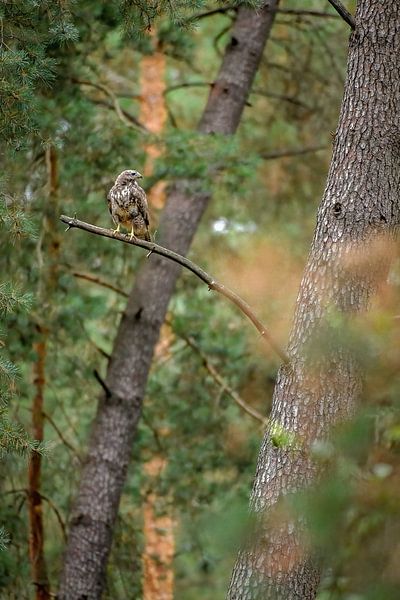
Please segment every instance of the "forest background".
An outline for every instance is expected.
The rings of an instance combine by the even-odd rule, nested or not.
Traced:
[[[146,174],[143,184],[149,195],[152,227],[155,232],[167,187],[182,177],[199,180],[213,195],[190,252],[190,258],[243,296],[284,348],[327,174],[345,79],[349,28],[327,1],[287,0],[280,4],[238,132],[230,138],[197,134],[196,127],[220,64],[236,11],[235,3],[166,3],[157,15],[150,3],[5,1],[1,9],[1,82],[1,268],[0,304],[3,322],[0,341],[2,482],[0,510],[3,549],[0,554],[0,597],[33,599],[41,586],[35,586],[35,554],[42,545],[46,592],[58,589],[70,513],[115,334],[133,280],[144,255],[139,249],[77,231],[65,232],[58,215],[64,213],[104,227],[111,227],[105,197],[118,172],[133,167]],[[184,273],[174,294],[155,354],[121,503],[107,573],[106,598],[157,598],[157,591],[143,589],[161,577],[170,596],[184,600],[224,597],[241,537],[258,452],[280,361],[235,308],[211,293],[190,274]],[[326,562],[318,598],[397,598],[399,547],[394,541],[399,530],[398,440],[397,325],[398,273],[394,267],[389,291],[353,343],[361,348],[369,376],[360,413],[329,445],[318,448],[320,460],[329,463],[329,475],[310,498],[297,497],[298,507],[309,516],[314,541]],[[36,510],[39,504],[43,513],[43,538],[32,540]],[[153,545],[165,547],[160,569]],[[34,439],[43,439],[45,443],[37,455]],[[346,5],[354,13],[355,1]]]

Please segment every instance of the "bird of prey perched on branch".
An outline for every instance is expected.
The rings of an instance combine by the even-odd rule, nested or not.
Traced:
[[[124,170],[117,178],[114,185],[110,190],[107,196],[107,200],[110,213],[114,222],[117,226],[116,232],[119,232],[121,225],[130,230],[131,239],[137,235],[147,241],[151,241],[149,230],[149,220],[148,205],[145,191],[139,186],[137,180],[143,176],[135,170]]]

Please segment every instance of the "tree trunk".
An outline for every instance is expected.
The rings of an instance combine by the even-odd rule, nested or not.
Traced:
[[[29,554],[31,566],[32,578],[35,588],[35,600],[49,600],[50,594],[44,551],[43,502],[40,491],[41,483],[41,455],[33,450],[30,457],[28,473],[28,485],[29,539]],[[45,379],[46,343],[47,331],[38,327],[38,334],[41,339],[33,346],[37,356],[34,368],[34,380],[35,394],[32,405],[32,415],[33,435],[36,440],[43,441],[43,434],[44,424],[43,411]]]
[[[154,491],[141,490],[145,499],[143,505],[143,519],[142,592],[143,600],[173,600],[174,594],[174,575],[173,564],[175,549],[174,524],[171,505],[160,514],[158,506],[160,499]],[[142,58],[140,83],[141,93],[140,121],[153,133],[159,134],[163,132],[167,117],[167,112],[164,93],[166,88],[165,78],[166,64],[166,57],[159,49],[156,31],[151,30],[154,52]],[[152,479],[158,479],[167,467],[167,459],[159,455],[155,455],[143,465],[144,472],[150,480],[150,489]],[[146,193],[150,207],[163,208],[165,203],[166,191],[166,181],[160,180]],[[161,154],[158,145],[150,144],[146,146],[146,158],[143,175],[148,176],[153,173],[155,159]],[[155,351],[155,356],[169,353],[170,337],[169,332],[163,336],[163,327]]]
[[[141,97],[140,110],[140,122],[144,124],[148,130],[155,134],[160,134],[164,129],[168,115],[166,105],[165,93],[166,85],[165,79],[166,63],[166,56],[160,50],[156,32],[153,28],[151,32],[154,52],[152,54],[143,56],[141,61],[140,78]],[[163,208],[165,204],[166,192],[166,181],[160,180],[155,183],[150,190],[147,190],[147,198],[150,206],[159,209]],[[146,151],[146,159],[143,171],[144,176],[147,177],[153,173],[155,160],[160,156],[160,148],[155,144],[148,144],[145,149]]]
[[[367,310],[371,299],[387,276],[392,254],[392,243],[400,223],[400,4],[397,0],[359,0],[354,31],[351,36],[345,90],[326,189],[317,216],[317,224],[309,258],[301,284],[288,349],[291,364],[280,369],[275,389],[270,424],[261,447],[250,506],[256,514],[257,543],[248,545],[240,552],[233,574],[228,595],[229,600],[279,599],[284,600],[314,598],[319,584],[319,571],[316,563],[307,556],[303,527],[286,515],[280,498],[305,486],[315,478],[318,470],[310,455],[310,446],[316,440],[326,438],[333,424],[349,417],[356,408],[361,386],[361,376],[354,351],[345,342],[348,327],[357,315]],[[338,322],[342,325],[338,335]]]
[[[58,207],[58,180],[57,157],[56,152],[53,146],[49,146],[45,152],[47,176],[47,210],[43,222],[43,233],[42,242],[48,249],[48,264],[38,266],[42,271],[39,277],[38,297],[44,309],[40,317],[40,321],[37,325],[37,341],[34,346],[38,358],[34,366],[34,379],[35,393],[32,404],[32,415],[33,435],[36,440],[42,442],[44,438],[44,400],[46,384],[45,369],[49,331],[48,326],[48,310],[51,305],[53,295],[58,285],[59,241],[57,230],[59,212]],[[36,600],[50,600],[50,589],[47,572],[44,549],[43,503],[40,490],[41,484],[41,478],[42,456],[33,450],[30,457],[28,473],[29,552]]]
[[[139,272],[129,298],[115,341],[106,379],[108,394],[101,397],[90,440],[88,454],[72,516],[59,596],[59,600],[99,599],[104,586],[106,564],[112,542],[113,528],[125,479],[133,440],[140,413],[153,351],[181,268],[152,254]],[[256,12],[243,7],[238,10],[236,21],[217,79],[212,89],[198,129],[202,133],[233,134],[237,128],[274,18],[274,9],[280,0],[271,0]],[[195,182],[181,181],[172,186],[160,223],[160,243],[182,254],[186,254],[210,197],[207,193],[199,192]]]
[[[163,500],[157,493],[151,491],[145,495],[143,510],[143,554],[142,558],[143,572],[143,586],[142,594],[143,600],[174,600],[174,576],[173,565],[175,550],[175,539],[174,532],[175,526],[171,506],[160,511],[159,502]],[[144,470],[152,486],[152,481],[160,477],[167,466],[167,460],[160,456],[155,456],[144,465]]]

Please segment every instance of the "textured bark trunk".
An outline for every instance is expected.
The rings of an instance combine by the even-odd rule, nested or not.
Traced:
[[[274,509],[279,498],[311,483],[317,471],[309,452],[311,443],[327,436],[332,425],[350,416],[356,407],[361,385],[361,377],[355,355],[344,342],[346,323],[367,309],[371,299],[386,276],[390,265],[392,244],[399,225],[400,208],[400,4],[397,0],[359,0],[356,18],[356,30],[351,34],[345,90],[327,185],[317,216],[317,224],[309,258],[301,284],[288,351],[291,363],[280,370],[274,394],[271,421],[261,448],[250,505],[257,516],[257,543],[246,546],[239,555],[233,574],[228,595],[229,600],[279,599],[285,600],[314,598],[319,584],[319,573],[316,563],[308,558],[301,525]],[[337,332],[338,316],[343,326],[339,336]]]
[[[59,600],[100,599],[104,585],[106,564],[112,542],[113,528],[125,479],[134,436],[140,413],[153,351],[181,268],[152,254],[139,272],[129,298],[115,341],[106,381],[110,393],[101,397],[89,445],[88,454],[72,516],[59,596]],[[236,130],[274,18],[273,10],[280,0],[270,0],[258,11],[242,8],[238,10],[236,21],[219,73],[198,128],[203,133],[233,134]],[[182,254],[186,255],[210,196],[199,191],[196,182],[180,181],[171,188],[160,222],[160,243]]]

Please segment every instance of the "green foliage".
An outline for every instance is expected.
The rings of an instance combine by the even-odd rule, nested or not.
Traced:
[[[2,408],[0,411],[0,459],[4,459],[7,455],[14,454],[21,456],[28,456],[33,450],[42,454],[48,450],[49,446],[32,439],[30,437],[23,427],[9,419],[6,412],[7,408]]]
[[[259,162],[256,155],[249,154],[244,162],[241,157],[242,149],[234,138],[227,140],[226,136],[219,135],[207,136],[198,133],[176,130],[170,130],[162,142],[162,157],[157,161],[156,170],[150,182],[165,179],[182,179],[188,181],[193,180],[191,187],[207,192],[211,191],[217,181],[227,193],[244,191],[247,181],[252,177]]]
[[[14,288],[10,282],[5,282],[0,284],[0,314],[5,315],[18,309],[24,310],[28,310],[32,307],[33,297],[31,293],[22,294],[18,288]]]
[[[207,9],[208,3],[204,0],[155,0],[151,1],[143,0],[122,0],[121,7],[125,31],[128,36],[133,38],[151,28],[158,20],[162,15],[167,15],[175,28],[180,27],[189,27],[197,14],[200,14]],[[231,3],[231,6],[236,7],[243,5],[254,7],[260,7],[261,0],[237,0]],[[218,3],[223,6],[224,2]]]
[[[17,2],[5,2],[0,9],[1,35],[0,66],[0,76],[2,83],[0,94],[0,102],[2,107],[0,125],[0,137],[16,150],[20,150],[25,146],[27,136],[32,133],[38,133],[37,106],[35,95],[39,89],[48,87],[54,80],[55,74],[56,61],[46,54],[46,46],[51,42],[54,35],[49,33],[47,18],[48,12],[45,5],[52,3],[23,0]]]
[[[43,452],[47,447],[31,439],[22,426],[9,418],[8,413],[10,400],[15,396],[16,384],[20,374],[17,366],[4,355],[4,348],[0,348],[0,459],[3,459],[6,455],[15,454],[27,456],[32,450]],[[32,294],[22,294],[17,288],[12,286],[10,282],[5,282],[0,285],[0,315],[3,321],[12,313],[17,311],[28,312],[32,305]]]

